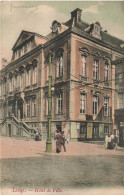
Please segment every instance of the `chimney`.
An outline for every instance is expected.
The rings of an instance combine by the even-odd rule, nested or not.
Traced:
[[[75,17],[75,21],[79,22],[80,20],[81,22],[81,14],[82,10],[78,8],[76,9],[75,10],[71,12],[71,19],[72,21]]]

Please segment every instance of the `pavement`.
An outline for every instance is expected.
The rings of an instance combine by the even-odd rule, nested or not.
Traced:
[[[118,150],[105,150],[103,142],[91,142],[86,143],[82,142],[71,142],[68,144],[66,144],[66,153],[62,148],[62,152],[58,154],[56,152],[56,143],[53,139],[52,148],[52,153],[46,153],[46,141],[23,140],[14,138],[0,137],[1,148],[0,152],[1,164],[1,195],[18,195],[22,194],[27,195],[51,195],[55,194],[66,195],[109,195],[124,195],[124,171],[124,148],[118,147]]]
[[[124,148],[119,146],[117,150],[109,150],[104,148],[104,143],[97,142],[95,145],[95,143],[75,142],[69,142],[69,144],[66,144],[66,151],[65,153],[62,147],[62,153],[56,153],[56,143],[53,139],[52,146],[52,153],[46,153],[46,141],[23,140],[19,139],[3,137],[0,137],[1,148],[0,153],[0,158],[15,158],[34,157],[39,157],[45,154],[48,155],[70,156],[75,155],[73,156],[92,155],[124,155]]]

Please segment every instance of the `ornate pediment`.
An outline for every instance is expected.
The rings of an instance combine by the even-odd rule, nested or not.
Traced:
[[[12,49],[14,50],[14,49],[18,47],[27,40],[31,38],[33,35],[34,37],[34,33],[26,31],[22,31],[15,44]]]

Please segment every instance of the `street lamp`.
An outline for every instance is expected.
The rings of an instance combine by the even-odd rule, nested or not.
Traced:
[[[51,102],[52,98],[51,94],[51,90],[52,84],[51,86],[52,82],[52,65],[51,60],[52,62],[51,58],[52,60],[52,54],[50,51],[49,56],[49,86],[48,101],[49,99],[48,104],[48,130],[47,135],[46,148],[46,152],[52,152],[52,147],[51,132],[51,117],[52,119],[51,112]]]

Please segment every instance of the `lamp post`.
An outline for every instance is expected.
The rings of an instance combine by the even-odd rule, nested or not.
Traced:
[[[52,152],[52,147],[51,132],[51,117],[52,119],[51,112],[51,99],[52,101],[51,91],[52,77],[52,65],[51,60],[52,62],[51,58],[52,60],[52,54],[50,51],[49,56],[49,86],[48,101],[49,99],[48,104],[48,130],[47,135],[46,148],[46,152]]]

